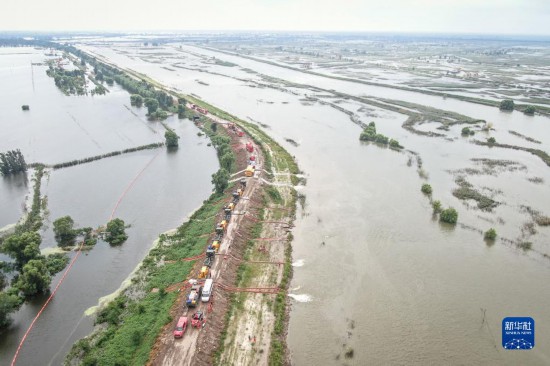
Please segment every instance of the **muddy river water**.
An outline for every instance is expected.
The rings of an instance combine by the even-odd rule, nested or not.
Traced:
[[[347,115],[327,105],[303,100],[319,92],[270,83],[280,89],[258,85],[260,74],[347,94],[408,101],[451,111],[494,122],[496,140],[531,147],[530,143],[507,133],[512,129],[542,141],[537,147],[549,152],[550,119],[541,116],[527,117],[520,113],[504,114],[493,108],[454,100],[316,76],[192,46],[143,49],[135,44],[100,45],[89,44],[81,46],[119,65],[142,72],[168,86],[193,94],[239,117],[262,123],[266,131],[295,156],[308,181],[297,190],[306,197],[304,207],[298,210],[293,245],[294,270],[288,344],[295,365],[346,364],[511,364],[550,364],[550,287],[550,261],[542,255],[550,253],[550,231],[537,226],[537,234],[527,239],[533,243],[533,251],[524,251],[503,242],[487,245],[478,231],[495,227],[501,236],[514,240],[521,235],[521,226],[532,218],[519,208],[523,204],[550,215],[550,169],[538,158],[525,152],[476,146],[461,138],[459,125],[447,133],[451,140],[414,135],[400,127],[407,116],[350,101],[340,105],[358,114],[363,122],[375,121],[379,131],[400,141],[405,147],[420,154],[428,180],[418,175],[416,161],[408,154],[359,142],[360,127],[352,123]],[[90,331],[90,319],[82,316],[85,309],[97,303],[97,299],[115,290],[144,254],[157,234],[176,225],[192,209],[199,205],[209,189],[209,174],[215,170],[215,156],[189,124],[171,120],[186,137],[176,155],[147,151],[53,172],[46,185],[52,220],[68,213],[80,224],[93,226],[106,220],[118,195],[141,168],[155,157],[149,175],[144,175],[119,210],[121,217],[132,224],[129,242],[117,249],[101,244],[81,259],[49,310],[29,338],[29,349],[47,353],[42,359],[57,365],[72,342]],[[471,158],[508,159],[517,162],[523,168],[467,177],[477,187],[490,186],[500,204],[492,213],[481,212],[452,196],[456,177],[448,171],[477,167]],[[505,316],[530,316],[536,320],[536,348],[528,352],[506,352],[500,344],[501,322]],[[130,119],[133,128],[121,128],[135,144],[116,137],[106,151],[160,140],[158,126],[148,125],[124,108],[128,96],[120,91],[120,103],[115,89],[104,101],[121,107],[115,115]],[[429,199],[420,193],[420,185],[427,181],[433,186],[435,198],[458,209],[461,226],[451,227],[434,220]],[[40,305],[40,300],[17,313],[10,337],[1,337],[0,350],[1,360],[13,353],[16,341]],[[28,151],[30,161],[42,156],[46,163],[70,159],[40,144]],[[101,151],[77,125],[82,137],[83,157]],[[37,352],[23,352],[20,364],[33,364]],[[239,65],[230,68],[210,63],[212,57]],[[44,79],[44,87],[50,85],[49,95],[57,92],[51,80]],[[45,228],[45,246],[51,245],[51,233]],[[104,133],[94,139],[101,144],[108,140]],[[20,209],[20,199],[14,199],[11,208]],[[542,185],[527,180],[534,177],[542,178]],[[118,127],[122,117],[108,122]],[[344,358],[351,347],[354,358]],[[67,115],[67,126],[75,122]],[[334,96],[320,99],[335,102]],[[1,218],[8,224],[14,217]],[[24,131],[19,141],[27,141]]]
[[[173,88],[200,96],[207,101],[242,118],[262,123],[268,133],[295,155],[308,183],[297,189],[306,197],[304,209],[300,209],[294,230],[293,257],[296,262],[291,289],[293,299],[288,338],[293,362],[298,365],[341,364],[482,364],[486,365],[523,364],[543,365],[550,362],[549,288],[550,262],[543,254],[550,254],[550,234],[547,227],[536,227],[537,234],[529,238],[533,245],[533,251],[524,251],[504,242],[487,245],[479,231],[494,227],[504,237],[514,240],[521,235],[521,226],[531,218],[519,206],[527,205],[548,215],[550,170],[539,158],[524,152],[476,146],[461,137],[458,125],[447,132],[451,140],[414,135],[400,128],[407,116],[367,106],[350,105],[363,122],[375,120],[379,131],[399,140],[405,147],[420,154],[428,179],[420,177],[414,162],[409,166],[410,155],[359,142],[360,127],[352,123],[347,115],[326,105],[304,101],[304,96],[316,93],[305,89],[289,88],[285,91],[254,85],[258,75],[250,74],[250,81],[236,80],[244,74],[238,67],[224,67],[204,62],[212,57],[270,76],[349,94],[398,99],[452,111],[493,122],[497,138],[523,146],[532,145],[506,132],[511,129],[539,139],[544,147],[549,147],[550,119],[541,116],[527,117],[520,113],[504,114],[497,109],[456,100],[324,78],[191,46],[145,50],[135,45],[117,44],[113,49],[95,44],[84,47],[117,64],[143,73]],[[450,193],[456,187],[452,171],[475,166],[471,158],[508,159],[517,162],[522,168],[467,177],[477,187],[489,186],[501,204],[491,213],[483,212],[457,199]],[[536,348],[528,352],[506,352],[501,345],[501,320],[507,316],[532,316],[537,323]],[[453,227],[441,224],[433,217],[429,200],[420,193],[420,185],[428,180],[434,189],[434,198],[458,209],[460,225]],[[529,177],[540,177],[544,184],[531,183]],[[345,359],[345,350],[354,350],[353,358]],[[357,112],[365,106],[368,112]]]
[[[165,122],[180,136],[178,151],[168,151],[164,148],[142,151],[48,172],[42,183],[42,195],[48,196],[48,210],[42,231],[42,250],[56,248],[51,223],[58,217],[70,215],[79,227],[96,227],[107,222],[116,202],[134,178],[143,171],[121,202],[115,214],[131,226],[127,231],[129,238],[123,245],[114,248],[101,241],[90,251],[80,255],[53,300],[36,323],[19,356],[17,365],[60,365],[74,342],[90,333],[94,317],[85,316],[85,312],[98,304],[99,299],[116,291],[147,253],[160,233],[176,227],[209,196],[212,190],[211,176],[218,168],[215,150],[207,145],[209,141],[197,135],[199,131],[190,121],[171,118]],[[47,77],[44,66],[35,66],[33,71],[29,62],[42,62],[46,51],[27,48],[0,49],[0,73],[11,81],[0,86],[0,96],[11,108],[2,108],[0,151],[20,147],[28,162],[57,163],[164,140],[164,129],[160,124],[147,121],[144,109],[129,107],[129,94],[115,86],[107,96],[65,97],[55,86],[53,80]],[[0,366],[10,363],[19,342],[33,318],[46,299],[38,298],[14,313],[12,326],[0,335]],[[21,214],[24,198],[32,184],[20,176],[9,178],[0,178],[1,226],[16,222]],[[25,114],[21,110],[20,104],[30,104],[31,111]],[[52,278],[52,287],[56,285],[63,273]],[[34,72],[34,89],[31,73]]]

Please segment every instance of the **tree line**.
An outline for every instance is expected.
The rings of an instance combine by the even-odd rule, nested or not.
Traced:
[[[19,149],[11,150],[4,153],[0,153],[0,172],[5,176],[12,174],[17,174],[15,173],[23,172],[27,170],[27,165],[23,155]]]

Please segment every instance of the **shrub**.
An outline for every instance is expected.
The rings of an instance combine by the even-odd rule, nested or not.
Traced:
[[[491,228],[484,233],[484,238],[488,240],[495,240],[497,236],[496,230],[493,228]]]
[[[536,107],[531,105],[529,106],[528,106],[523,110],[524,114],[529,115],[534,115],[536,111]]]
[[[435,213],[439,213],[441,212],[441,208],[442,206],[440,201],[438,200],[434,201],[432,203],[433,212]]]
[[[493,137],[491,137],[487,139],[487,143],[491,145],[495,144],[496,143],[496,139]]]
[[[398,141],[394,139],[390,139],[389,144],[391,148],[394,148],[399,149],[403,147],[403,146],[400,145]]]
[[[375,139],[376,142],[379,143],[386,145],[388,144],[389,140],[385,135],[380,134],[376,134]]]
[[[29,111],[30,109],[29,105],[22,105],[22,107],[21,107],[23,111]]]
[[[177,147],[178,145],[178,141],[179,137],[173,130],[169,129],[165,131],[165,138],[166,146],[169,147]]]
[[[125,232],[125,224],[123,220],[116,218],[108,222],[106,229],[106,241],[112,245],[116,245],[121,244],[127,240],[128,236]]]
[[[458,213],[454,208],[450,207],[440,212],[440,221],[452,224],[456,224],[458,217]]]
[[[509,99],[504,99],[506,100],[501,101],[500,106],[500,110],[513,111],[515,105],[513,100]]]
[[[430,184],[423,184],[421,188],[421,191],[426,194],[431,194],[432,192],[432,188]]]

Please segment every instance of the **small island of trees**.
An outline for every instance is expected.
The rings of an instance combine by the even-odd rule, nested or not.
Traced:
[[[12,174],[17,174],[15,173],[23,172],[27,170],[27,165],[25,161],[24,157],[19,149],[15,150],[11,150],[4,153],[0,153],[0,173],[5,176]]]

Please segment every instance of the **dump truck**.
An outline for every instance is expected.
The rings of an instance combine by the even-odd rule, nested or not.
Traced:
[[[204,262],[204,266],[206,266],[210,268],[211,268],[214,262],[214,256],[210,256],[212,257],[206,257]]]
[[[244,192],[244,190],[240,188],[239,188],[237,191],[237,192],[240,198],[243,194]]]
[[[231,211],[232,211],[229,207],[225,207],[227,208],[224,208],[224,215],[226,216],[223,218],[227,221],[229,221],[231,217]]]
[[[219,225],[220,226],[222,226],[225,232],[227,229],[228,224],[227,220],[222,220]]]
[[[203,265],[199,273],[199,278],[204,278],[204,279],[208,278],[210,267],[205,265],[204,267]]]
[[[255,171],[253,166],[252,165],[248,165],[248,166],[245,171],[245,176],[248,177],[252,177],[254,175],[254,171]]]
[[[233,211],[235,207],[235,204],[232,202],[231,202],[226,206],[232,211]]]
[[[206,252],[206,256],[207,258],[212,257],[214,257],[216,251],[212,245],[211,245],[207,248]]]
[[[233,197],[233,202],[235,202],[239,200],[240,196],[241,195],[237,192],[239,191],[235,191],[232,193]]]
[[[224,230],[224,228],[220,225],[218,225],[215,230],[215,231],[218,236],[223,236]]]
[[[211,244],[212,248],[216,251],[214,252],[218,252],[220,247],[220,242],[218,240],[214,240],[216,241],[213,241],[212,246]]]
[[[187,297],[186,304],[189,307],[195,307],[199,302],[200,297],[202,293],[202,287],[201,285],[196,283],[191,288],[190,292]]]

